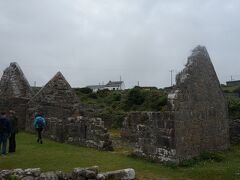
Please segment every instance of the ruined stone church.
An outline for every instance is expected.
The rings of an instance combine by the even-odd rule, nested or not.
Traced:
[[[140,157],[160,162],[164,162],[168,161],[178,163],[184,160],[190,159],[206,151],[217,151],[226,149],[230,146],[229,139],[228,108],[224,95],[220,87],[220,84],[209,55],[205,47],[197,46],[192,52],[183,71],[176,76],[176,84],[171,92],[168,96],[168,109],[162,112],[133,112],[128,114],[123,124],[122,134],[122,138],[136,144],[134,154]],[[91,118],[81,114],[81,108],[79,100],[71,87],[62,74],[59,71],[40,91],[33,95],[31,88],[20,67],[16,63],[12,63],[4,72],[0,82],[0,110],[5,110],[14,109],[17,113],[19,118],[21,129],[30,132],[34,132],[32,124],[35,113],[39,111],[44,112],[47,122],[46,136],[56,141],[77,144],[82,146],[91,147],[103,150],[113,150],[112,142],[102,119],[98,118]]]
[[[81,145],[82,146],[91,147],[103,150],[112,150],[112,143],[103,122],[101,118],[92,118],[83,116],[79,113],[80,109],[80,103],[74,91],[64,77],[61,72],[58,72],[40,91],[33,95],[32,90],[20,67],[19,67],[17,63],[11,63],[9,67],[4,72],[0,82],[0,110],[8,111],[11,109],[15,110],[19,120],[20,129],[30,132],[34,132],[33,122],[35,113],[39,112],[43,112],[47,121],[47,125],[45,135],[50,138],[57,141]]]
[[[206,151],[218,151],[227,149],[230,145],[229,140],[229,127],[227,102],[221,89],[219,81],[208,53],[205,47],[197,46],[192,52],[183,71],[176,76],[176,85],[168,96],[168,109],[163,112],[136,112],[130,113],[124,122],[122,133],[123,138],[128,139],[135,143],[136,143],[135,154],[138,156],[160,162],[168,161],[177,163],[184,160],[190,159],[197,156]]]

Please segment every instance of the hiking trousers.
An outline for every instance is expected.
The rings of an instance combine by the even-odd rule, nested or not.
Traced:
[[[38,135],[38,137],[37,142],[42,142],[42,132],[43,128],[36,128]]]
[[[1,154],[6,155],[7,141],[7,134],[5,133],[1,133],[0,136],[0,144]]]
[[[16,150],[16,139],[15,138],[16,134],[15,133],[11,133],[9,140],[9,152],[12,153],[10,152],[15,152]]]

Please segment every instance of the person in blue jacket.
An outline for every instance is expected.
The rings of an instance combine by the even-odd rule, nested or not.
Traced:
[[[0,154],[5,155],[6,155],[7,142],[8,138],[9,137],[11,132],[11,128],[9,120],[7,119],[6,112],[2,112],[0,116],[0,146],[1,152]]]
[[[41,113],[37,113],[35,116],[34,122],[34,126],[37,132],[37,136],[38,136],[37,142],[41,144],[43,143],[42,138],[42,132],[44,128],[46,125],[46,121],[44,117],[43,113],[39,112]]]

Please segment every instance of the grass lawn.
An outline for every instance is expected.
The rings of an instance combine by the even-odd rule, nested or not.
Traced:
[[[17,134],[17,152],[14,154],[8,154],[7,157],[0,157],[0,169],[25,168],[29,168],[40,167],[43,171],[60,170],[67,172],[71,171],[75,167],[86,167],[95,165],[99,166],[101,171],[105,171],[116,170],[126,168],[134,168],[136,171],[138,179],[202,179],[240,179],[240,146],[235,146],[223,154],[224,158],[223,162],[203,161],[199,162],[189,167],[169,167],[159,164],[149,162],[142,160],[129,157],[120,151],[114,152],[102,152],[92,149],[79,147],[77,146],[58,143],[44,139],[44,144],[36,144],[36,136],[23,133]]]

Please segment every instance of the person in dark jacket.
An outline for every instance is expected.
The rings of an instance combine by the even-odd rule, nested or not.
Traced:
[[[18,134],[18,120],[16,116],[15,115],[15,111],[11,110],[9,112],[9,119],[11,127],[11,131],[9,141],[9,153],[12,153],[16,151],[16,140],[15,137],[17,132]]]
[[[42,132],[44,128],[46,125],[46,121],[44,117],[43,113],[39,112],[41,113],[37,113],[35,116],[34,123],[34,127],[35,127],[38,134],[38,137],[37,142],[41,144],[43,143],[42,138]]]
[[[10,123],[6,116],[6,112],[2,112],[0,118],[0,145],[1,153],[2,155],[6,155],[7,140],[10,134],[11,130]]]

